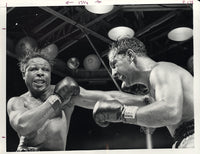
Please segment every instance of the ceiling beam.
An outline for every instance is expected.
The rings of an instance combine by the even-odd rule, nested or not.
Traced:
[[[78,39],[71,41],[73,42],[68,42],[61,47],[59,51],[60,54],[62,52],[71,46],[76,43],[80,40],[85,37],[85,34],[81,34]]]
[[[161,50],[157,52],[156,53],[151,55],[151,57],[156,57],[161,55],[162,54],[168,52],[166,51],[170,51],[170,50],[175,48],[181,46],[187,42],[192,40],[192,37],[191,39],[184,41],[178,42],[169,46],[168,47]]]
[[[39,38],[38,41],[39,42],[41,42],[49,36],[56,32],[58,30],[63,27],[67,24],[69,23],[64,22],[62,23],[56,27],[54,29],[43,35],[41,35],[43,36]]]
[[[61,24],[57,26],[53,29],[41,37],[40,38],[38,41],[41,42],[42,41],[51,35],[52,35],[58,30],[62,28],[66,25],[70,23],[64,22],[62,23]],[[81,13],[83,12],[80,12],[76,14],[75,17],[77,17],[83,14]],[[58,17],[52,16],[53,18],[57,18]],[[54,42],[56,41],[52,42],[52,43],[56,43]],[[61,13],[63,12],[58,11]]]
[[[43,22],[37,26],[32,30],[33,33],[37,33],[47,26],[51,23],[57,19],[57,17],[56,16],[52,16],[50,17]],[[60,10],[57,12],[64,14],[68,11],[64,8]]]
[[[110,15],[114,14],[114,16],[116,16],[116,12],[122,8],[120,7],[116,7],[114,10],[109,13],[99,16],[101,17],[96,18],[87,24],[83,26],[88,27],[89,27],[97,23]],[[56,42],[61,40],[78,31],[80,30],[78,29],[75,30],[61,37],[57,40],[56,40],[52,43],[56,43]],[[84,35],[83,33],[82,35]],[[112,17],[113,19],[113,16]]]
[[[101,35],[94,31],[93,31],[86,27],[67,17],[63,15],[48,7],[40,7],[40,8],[53,15],[65,21],[66,22],[71,24],[75,26],[80,29],[83,29],[88,33],[105,42],[110,44],[112,41]]]
[[[135,36],[138,37],[139,37],[143,35],[151,30],[156,27],[162,24],[172,18],[176,16],[177,13],[174,11],[175,12],[171,12],[166,15],[162,17],[150,24],[145,27],[137,32],[136,32]]]
[[[99,16],[101,17],[96,18],[87,24],[83,26],[88,27],[89,27],[100,21],[109,16],[113,14],[114,14],[112,17],[112,18],[118,14],[116,12],[121,9],[120,5],[119,7],[115,7],[112,12]],[[72,45],[76,43],[81,39],[85,37],[85,34],[81,34],[79,37],[79,39],[77,39],[69,43],[69,42],[66,43],[60,48],[59,53],[60,53],[67,49],[68,48]],[[77,29],[73,31],[59,38],[59,39],[54,41],[53,43],[55,43],[60,40],[65,38],[78,31],[80,30],[78,29]],[[49,33],[50,35],[50,32]]]

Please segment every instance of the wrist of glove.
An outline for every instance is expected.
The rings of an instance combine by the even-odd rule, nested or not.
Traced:
[[[131,123],[136,122],[136,115],[138,108],[137,106],[129,106],[123,105],[122,116],[122,122],[127,123]]]
[[[55,111],[61,107],[62,102],[59,96],[55,95],[52,95],[48,97],[47,101],[52,107]]]

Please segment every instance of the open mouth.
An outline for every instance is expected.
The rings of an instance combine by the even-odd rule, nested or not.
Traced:
[[[40,79],[36,80],[34,80],[33,83],[37,85],[41,85],[45,84],[45,81]]]

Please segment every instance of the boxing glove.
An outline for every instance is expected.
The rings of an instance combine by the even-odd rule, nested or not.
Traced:
[[[63,107],[65,105],[64,103],[66,100],[68,104],[69,102],[68,100],[72,97],[70,96],[75,96],[79,94],[80,92],[80,88],[76,82],[76,81],[69,77],[66,77],[58,83],[55,87],[54,92],[54,94],[50,96],[47,100],[52,106],[54,110],[56,110]]]
[[[110,121],[111,122],[117,122],[132,123],[136,121],[135,117],[136,113],[136,112],[138,108],[137,106],[127,106],[120,103],[119,101],[115,100],[110,100],[108,101],[98,101],[95,105],[93,111],[93,117],[95,121],[99,126],[104,127],[108,125]]]
[[[75,96],[79,94],[80,92],[80,88],[75,80],[70,77],[66,77],[58,83],[56,85],[54,90],[54,94],[58,95],[61,101],[64,102],[64,101],[69,99],[71,96]]]

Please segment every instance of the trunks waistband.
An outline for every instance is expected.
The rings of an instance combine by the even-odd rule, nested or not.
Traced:
[[[185,122],[178,127],[175,131],[174,138],[174,140],[176,143],[175,147],[177,148],[179,146],[183,139],[193,134],[194,134],[194,119],[191,120],[187,122]]]

